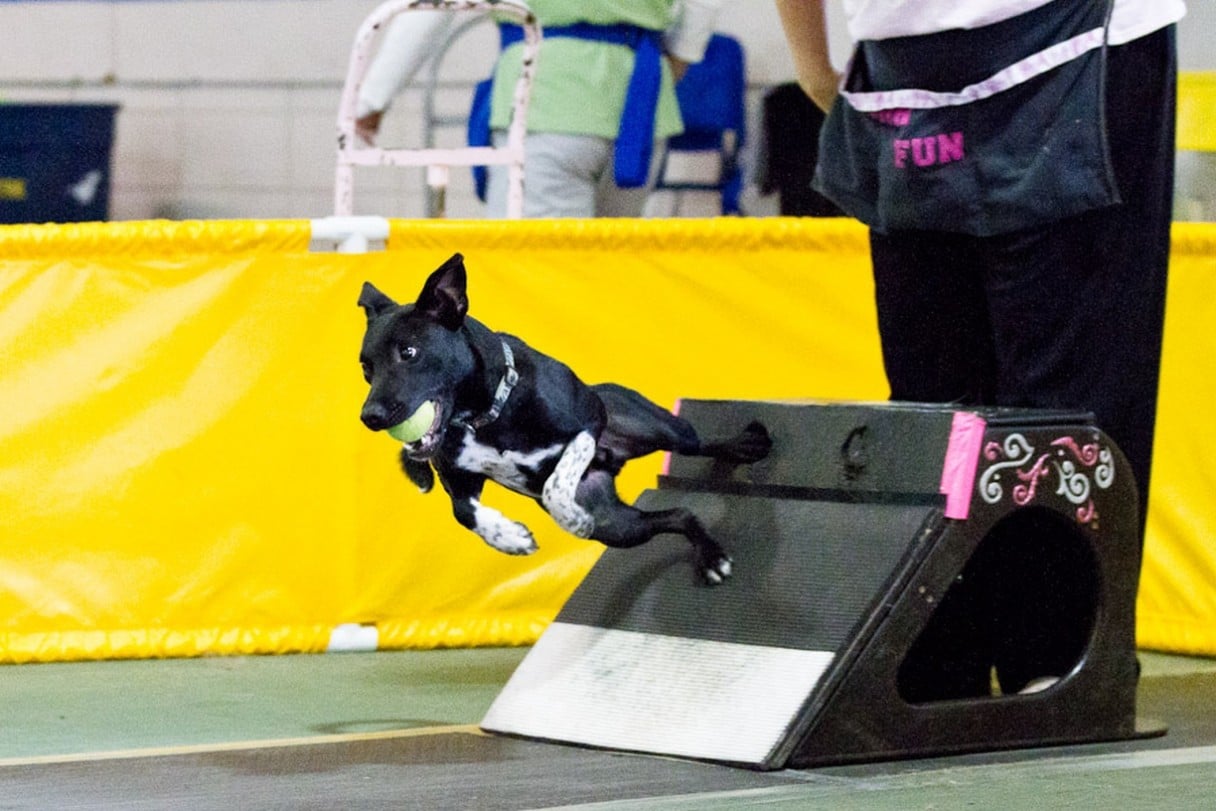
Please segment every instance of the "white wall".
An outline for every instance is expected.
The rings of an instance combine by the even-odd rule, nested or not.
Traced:
[[[114,153],[111,216],[115,219],[210,217],[268,218],[324,216],[331,210],[335,113],[354,31],[376,3],[363,0],[179,0],[175,2],[49,2],[0,4],[0,101],[111,102],[121,105]],[[774,7],[769,0],[737,0],[726,5],[719,28],[741,39],[747,52],[752,107],[756,110],[767,87],[792,78],[792,67]],[[411,217],[426,212],[421,175],[411,170],[361,170],[357,176],[356,205],[359,212]],[[462,114],[471,82],[485,74],[494,48],[488,31],[445,62],[440,98],[447,113]],[[1192,0],[1190,16],[1180,28],[1183,69],[1216,69],[1210,33],[1216,30],[1216,2]],[[407,146],[421,145],[421,91],[410,90],[397,102],[387,124],[386,141]],[[455,171],[448,203],[449,216],[480,215],[464,171]],[[848,44],[838,24],[833,26],[838,62]],[[442,134],[441,143],[458,144],[464,133],[453,129]],[[706,199],[684,213],[711,213]]]

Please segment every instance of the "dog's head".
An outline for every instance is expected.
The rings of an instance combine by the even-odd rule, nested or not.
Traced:
[[[428,459],[438,448],[453,411],[460,386],[476,372],[476,360],[461,330],[468,308],[463,257],[456,253],[428,277],[415,303],[400,305],[365,281],[358,303],[366,312],[367,326],[359,358],[370,389],[360,417],[370,430],[385,430],[406,424],[409,435],[405,445],[406,454],[416,459]],[[426,416],[433,412],[428,426]]]

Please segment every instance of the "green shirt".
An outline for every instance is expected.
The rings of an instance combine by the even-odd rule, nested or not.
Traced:
[[[625,46],[566,37],[551,37],[542,39],[533,80],[527,118],[528,131],[592,135],[609,138],[616,138],[634,59],[633,51]],[[543,28],[582,22],[597,24],[627,23],[662,32],[671,25],[675,0],[532,0],[529,4]],[[509,123],[516,83],[521,69],[523,43],[509,47],[497,62],[490,119],[492,129],[505,129]],[[664,58],[655,129],[656,139],[664,139],[683,131],[670,65]]]

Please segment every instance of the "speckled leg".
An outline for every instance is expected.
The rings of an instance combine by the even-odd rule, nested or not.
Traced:
[[[595,522],[591,515],[575,501],[579,484],[596,453],[596,441],[589,433],[581,432],[567,445],[553,472],[544,485],[541,499],[545,508],[563,529],[579,538],[589,538],[595,530]]]

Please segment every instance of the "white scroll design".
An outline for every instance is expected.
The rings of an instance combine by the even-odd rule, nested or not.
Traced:
[[[979,495],[986,504],[996,505],[1008,496],[1016,506],[1027,506],[1042,496],[1041,483],[1054,474],[1057,482],[1054,492],[1074,507],[1074,516],[1079,523],[1096,526],[1099,515],[1093,500],[1094,489],[1105,490],[1113,485],[1115,478],[1114,456],[1110,448],[1099,444],[1096,436],[1089,441],[1082,442],[1071,436],[1063,436],[1050,441],[1047,448],[1040,452],[1022,433],[1011,433],[1002,442],[990,441],[983,447],[983,457],[989,463],[978,479]]]

